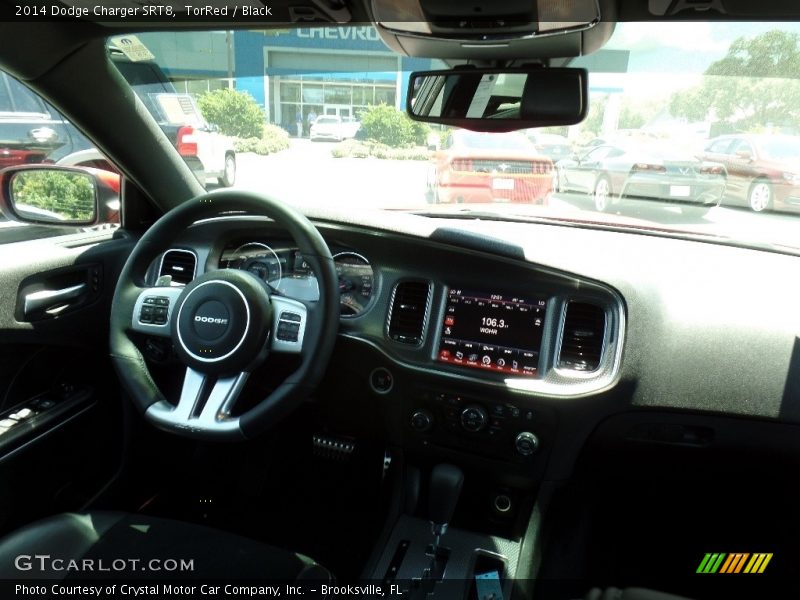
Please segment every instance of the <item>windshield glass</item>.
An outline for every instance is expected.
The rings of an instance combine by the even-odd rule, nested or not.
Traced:
[[[766,137],[761,140],[761,144],[762,150],[765,156],[774,160],[779,160],[800,159],[800,138],[788,137],[778,137],[772,138]]]
[[[459,131],[456,135],[457,141],[466,148],[479,149],[506,150],[533,151],[533,144],[523,135],[519,133],[480,133],[468,131]]]
[[[196,132],[191,143],[175,146],[209,188],[222,183],[274,194],[292,203],[362,210],[402,210],[428,214],[495,215],[499,218],[536,217],[688,233],[798,248],[797,217],[800,212],[800,50],[800,23],[685,23],[621,23],[604,48],[570,63],[590,70],[590,109],[585,120],[576,126],[533,129],[507,134],[479,134],[411,121],[403,111],[410,71],[445,68],[441,61],[398,56],[385,46],[372,26],[146,33],[137,36],[154,58],[147,69],[125,69],[125,61],[115,61],[123,74],[136,73],[135,87],[147,97],[155,86],[175,94],[174,109],[195,102],[211,134],[227,140],[236,153],[236,180],[226,180],[213,141]],[[165,107],[150,99],[153,113]]]

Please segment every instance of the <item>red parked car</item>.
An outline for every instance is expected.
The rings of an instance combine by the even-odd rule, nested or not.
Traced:
[[[736,206],[745,206],[756,212],[771,209],[781,211],[800,211],[800,137],[785,135],[724,135],[711,140],[706,147],[704,158],[725,164],[727,172],[727,182],[725,203]]]
[[[434,164],[428,176],[428,198],[430,203],[485,203],[504,202],[545,204],[553,191],[552,182],[553,163],[550,158],[540,153],[532,142],[523,134],[519,132],[500,134],[479,133],[466,130],[454,130],[434,157]]]

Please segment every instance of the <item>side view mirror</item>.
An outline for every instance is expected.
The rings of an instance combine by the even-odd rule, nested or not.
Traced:
[[[741,159],[749,161],[753,159],[752,153],[748,150],[739,150],[736,152],[736,156]]]
[[[113,173],[92,169],[51,165],[24,165],[0,170],[0,209],[8,218],[19,222],[68,226],[88,226],[97,224],[101,220],[107,222],[118,216],[113,205],[119,200],[119,176]],[[108,181],[112,176],[117,181]]]

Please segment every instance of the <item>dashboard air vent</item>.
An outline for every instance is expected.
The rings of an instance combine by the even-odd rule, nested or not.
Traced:
[[[159,278],[166,276],[171,276],[171,285],[185,285],[192,281],[195,275],[196,269],[196,257],[192,252],[184,250],[173,250],[166,251],[163,256],[159,272]]]
[[[416,281],[407,281],[396,284],[390,309],[388,332],[390,338],[398,342],[417,345],[422,341],[423,333],[430,293],[430,286],[428,282]]]
[[[570,301],[567,305],[558,364],[559,368],[583,372],[590,372],[596,370],[600,363],[606,324],[604,308],[596,305],[577,301]]]

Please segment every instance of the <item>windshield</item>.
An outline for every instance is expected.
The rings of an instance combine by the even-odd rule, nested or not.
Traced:
[[[420,213],[505,218],[545,218],[692,234],[798,248],[797,216],[800,212],[800,111],[800,25],[795,23],[680,23],[620,23],[605,48],[570,63],[590,70],[590,109],[584,121],[576,126],[533,129],[507,134],[480,134],[413,121],[403,111],[410,71],[445,68],[441,61],[400,56],[387,49],[372,26],[253,30],[144,33],[137,36],[154,57],[149,81],[141,79],[147,69],[119,69],[137,75],[135,86],[159,86],[162,73],[174,93],[192,96],[205,121],[236,150],[236,187],[268,192],[295,204],[331,206],[353,210],[402,210]],[[196,135],[195,143],[178,148],[188,163],[192,151],[202,163],[205,141]],[[209,163],[198,175],[210,188],[224,180]]]
[[[800,137],[778,137],[774,138],[766,138],[762,139],[761,146],[763,152],[766,157],[775,160],[795,160],[800,159]]]
[[[458,142],[465,147],[473,149],[515,150],[533,152],[533,145],[524,135],[517,133],[501,133],[497,134],[487,133],[481,133],[466,131],[461,131],[456,134],[456,138]]]

